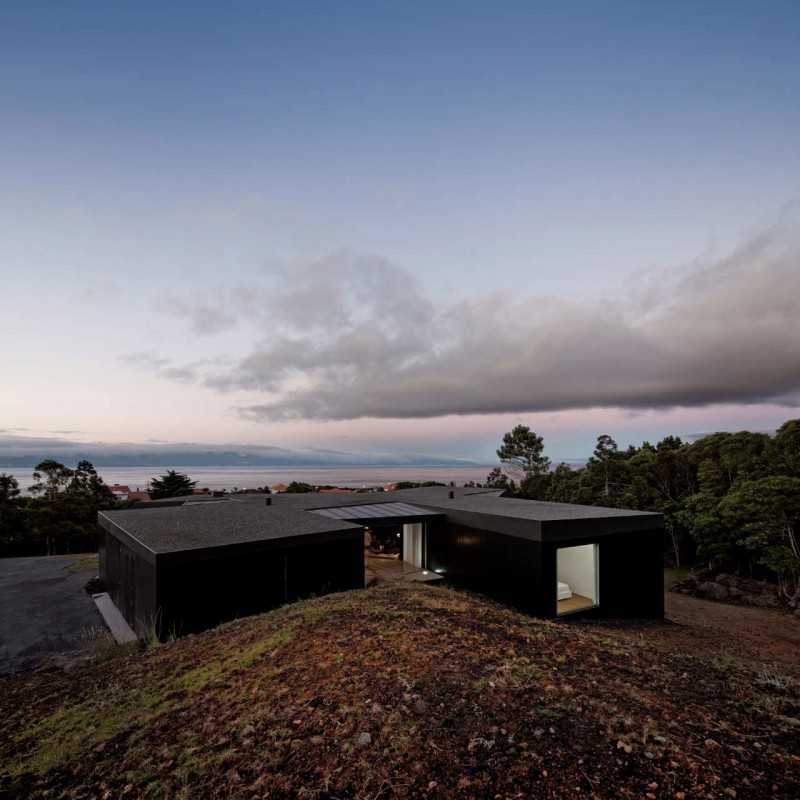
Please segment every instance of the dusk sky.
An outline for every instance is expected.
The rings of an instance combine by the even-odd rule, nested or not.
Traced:
[[[610,433],[621,445],[717,430],[771,430],[800,412],[800,2],[784,2],[535,2],[42,2],[0,4],[0,382],[0,459],[36,439],[110,444],[187,443],[338,451],[354,462],[383,454],[470,459],[490,464],[503,433],[522,422],[543,436],[552,461],[587,458],[599,434]]]

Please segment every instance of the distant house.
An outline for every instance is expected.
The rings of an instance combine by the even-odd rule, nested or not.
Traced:
[[[389,497],[358,493],[251,495],[220,497],[197,495],[148,503],[145,511],[135,509],[101,512],[100,572],[111,596],[130,624],[143,636],[155,623],[165,633],[198,631],[237,616],[259,612],[299,598],[364,586],[365,530],[370,529],[370,542],[383,543],[405,573],[442,579],[479,592],[545,619],[568,615],[663,618],[663,518],[660,514],[504,498],[500,490],[431,487],[393,491]]]
[[[151,496],[148,492],[134,491],[128,493],[128,500],[133,500],[141,502],[151,502]]]
[[[285,492],[288,488],[288,486],[284,484],[280,483],[270,487],[273,493],[280,493]]]
[[[136,491],[131,490],[129,486],[125,485],[114,484],[108,487],[118,501],[132,501],[149,502],[151,499],[150,494],[146,492]]]

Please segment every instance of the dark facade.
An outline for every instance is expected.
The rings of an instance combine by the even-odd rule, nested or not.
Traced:
[[[213,541],[204,541],[203,520],[205,509],[192,509],[184,520],[180,509],[101,513],[100,574],[114,603],[139,637],[155,633],[162,637],[196,632],[235,618],[261,612],[296,600],[332,592],[364,587],[363,528],[332,521],[312,526],[312,531],[297,534],[286,515],[278,515],[278,529],[258,540],[248,540],[247,530],[253,523],[251,514],[242,516],[236,507],[228,509],[230,517],[245,516],[244,526],[233,525],[227,536],[212,535]],[[175,521],[187,530],[186,539],[166,533]],[[133,521],[147,532],[141,535]]]
[[[139,635],[195,632],[239,616],[257,613],[300,598],[364,586],[364,525],[423,523],[422,567],[440,574],[449,582],[487,595],[544,619],[564,615],[663,618],[663,519],[657,514],[500,498],[499,492],[434,488],[389,492],[382,503],[377,495],[278,495],[267,501],[259,497],[203,503],[192,500],[182,506],[102,512],[101,575],[114,602]],[[567,562],[581,552],[573,590],[592,595],[582,607],[563,610],[555,592]],[[591,591],[579,587],[590,579]]]
[[[621,512],[621,517],[606,509],[598,509],[603,515],[548,519],[555,504],[533,504],[543,507],[540,519],[454,511],[442,525],[428,527],[426,567],[441,574],[450,582],[481,593],[537,616],[547,618],[559,616],[555,587],[558,579],[557,558],[559,549],[590,545],[596,546],[595,585],[598,602],[572,613],[585,617],[662,619],[664,614],[663,545],[663,519],[659,514]]]

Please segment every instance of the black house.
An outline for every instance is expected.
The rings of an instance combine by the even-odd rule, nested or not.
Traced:
[[[663,618],[663,521],[660,514],[503,498],[498,490],[430,488],[374,494],[245,495],[203,499],[193,496],[133,510],[101,512],[98,519],[103,531],[99,569],[114,602],[137,633],[187,633],[313,595],[363,587],[365,559],[393,559],[408,577],[438,576],[544,618],[575,614],[611,617]],[[365,540],[381,542],[379,552],[365,551]]]

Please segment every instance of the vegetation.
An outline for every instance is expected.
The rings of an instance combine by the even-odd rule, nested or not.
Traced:
[[[196,481],[192,481],[187,475],[178,472],[174,470],[168,470],[166,473],[158,478],[151,479],[150,484],[150,494],[152,499],[159,499],[189,495],[193,494]]]
[[[675,640],[681,626],[637,625],[634,629],[543,622],[465,592],[399,582],[297,603],[142,652],[114,654],[112,644],[99,639],[92,654],[98,665],[61,674],[30,672],[8,677],[0,695],[0,797],[307,798],[545,798],[795,798],[800,796],[800,702],[795,671],[770,659],[746,663],[726,651],[697,655],[697,635]]]
[[[311,493],[315,492],[314,487],[307,483],[302,482],[292,481],[283,492],[288,493]]]
[[[97,511],[118,506],[114,495],[98,475],[90,462],[81,460],[74,469],[48,458],[37,465],[33,474],[34,482],[28,489],[32,497],[21,497],[18,481],[8,474],[0,474],[0,556],[46,555],[92,551],[97,549]]]
[[[563,463],[548,471],[549,462],[542,457],[543,439],[523,425],[506,434],[497,453],[503,465],[491,471],[486,485],[507,489],[511,495],[542,500],[653,511],[663,513],[667,535],[666,548],[669,563],[677,567],[699,558],[714,566],[776,581],[788,595],[800,587],[800,419],[783,424],[774,437],[761,433],[716,433],[690,444],[672,435],[653,445],[649,441],[621,452],[612,437],[602,434],[586,466],[575,470]]]

